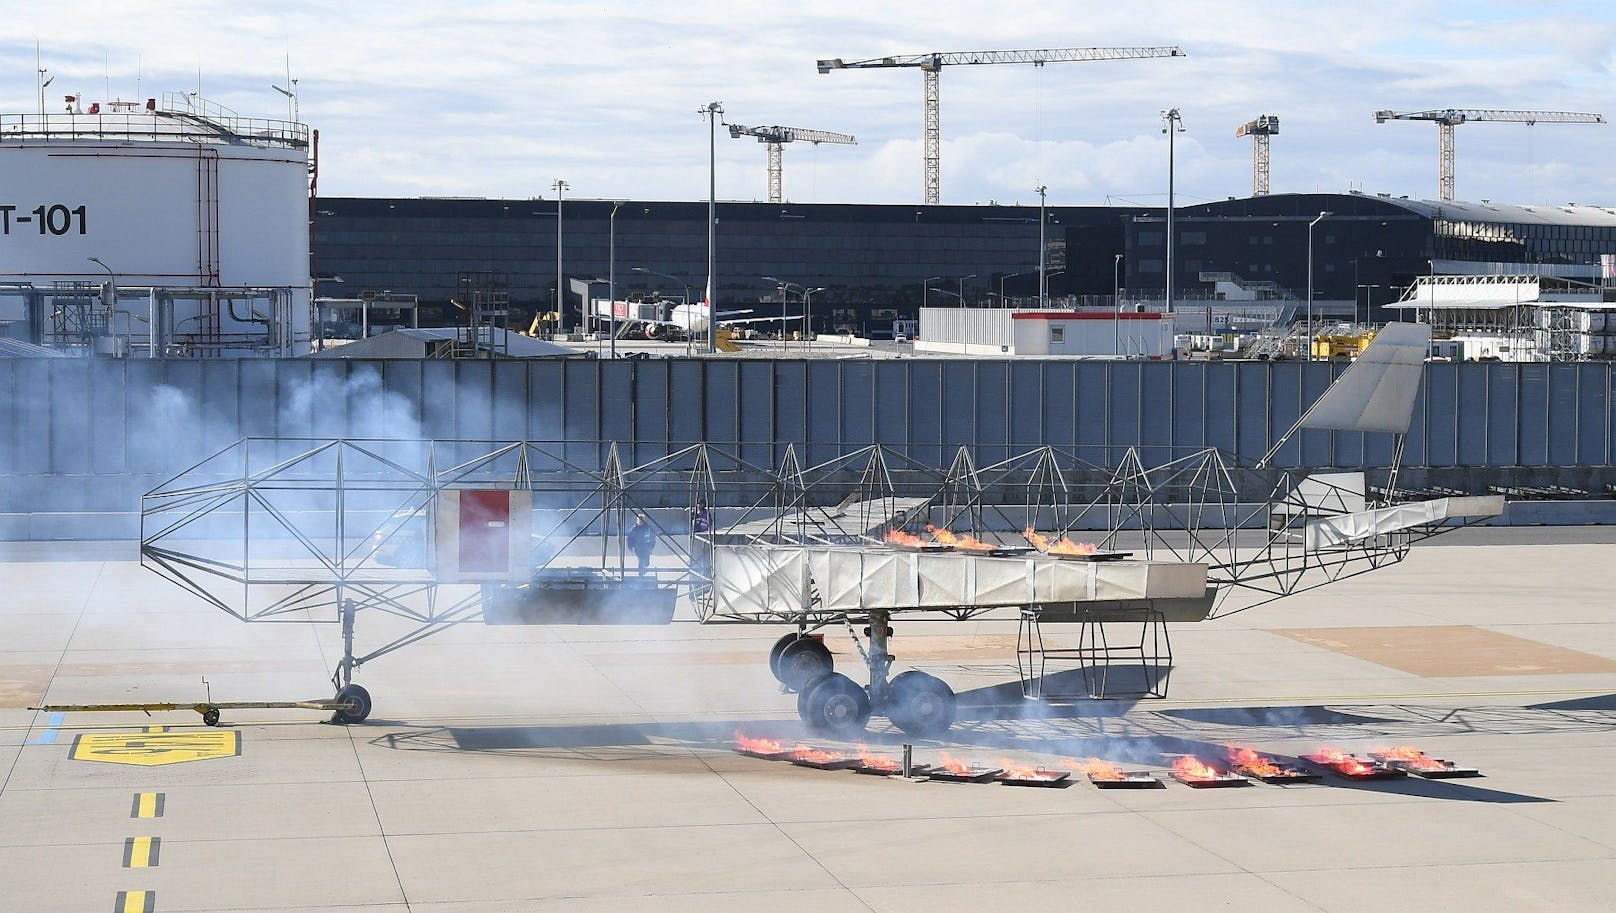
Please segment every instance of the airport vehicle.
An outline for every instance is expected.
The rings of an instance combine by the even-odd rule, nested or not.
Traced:
[[[1396,491],[1397,463],[1429,341],[1426,325],[1392,324],[1255,466],[1237,466],[1213,448],[1147,461],[1143,448],[1119,448],[1103,461],[1045,446],[984,457],[962,447],[944,468],[874,444],[811,463],[795,445],[759,448],[693,444],[632,462],[633,442],[244,439],[153,490],[143,498],[141,555],[144,565],[245,622],[318,619],[341,626],[344,650],[333,675],[338,721],[362,721],[371,698],[352,678],[358,667],[456,624],[639,624],[671,622],[682,604],[689,622],[779,625],[790,629],[771,650],[770,667],[814,728],[852,734],[879,714],[916,737],[940,736],[954,720],[954,695],[940,679],[913,668],[894,676],[889,640],[907,618],[970,620],[995,611],[1019,617],[1017,660],[1024,697],[1164,696],[1172,660],[1168,625],[1202,621],[1398,562],[1416,540],[1501,513],[1502,497],[1401,498]],[[1306,473],[1272,468],[1272,461],[1294,436],[1330,430],[1392,435],[1393,463],[1382,472]],[[624,534],[642,513],[658,531],[661,560],[642,573],[629,560]],[[837,671],[822,638],[839,627],[849,634],[869,674],[868,687]],[[403,629],[368,652],[355,651],[356,620],[363,610],[404,620]],[[1059,696],[1048,687],[1050,662],[1073,661],[1083,681],[1080,693]],[[1044,628],[1065,624],[1080,632],[1076,648],[1046,646]],[[700,501],[714,507],[712,527],[693,533],[689,510]],[[1093,543],[1072,542],[1097,525]]]

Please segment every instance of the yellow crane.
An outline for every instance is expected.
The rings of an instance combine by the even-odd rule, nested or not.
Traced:
[[[1237,136],[1251,135],[1253,142],[1253,196],[1269,195],[1270,191],[1270,136],[1279,134],[1279,119],[1277,115],[1261,115],[1237,128]]]
[[[924,76],[924,112],[925,120],[923,150],[925,185],[924,203],[934,205],[940,203],[940,120],[939,73],[944,65],[1028,64],[1042,66],[1047,63],[1137,59],[1186,56],[1179,47],[1113,47],[955,52],[939,52],[848,61],[838,58],[817,60],[819,74],[845,69],[919,67]]]
[[[1569,112],[1492,109],[1462,109],[1450,108],[1413,112],[1378,111],[1373,115],[1377,124],[1392,120],[1418,120],[1435,122],[1439,129],[1439,199],[1448,203],[1455,200],[1454,129],[1457,125],[1472,121],[1522,123],[1531,126],[1540,123],[1605,123],[1601,114]]]
[[[782,144],[799,141],[814,143],[858,144],[853,135],[801,128],[777,126],[752,127],[735,124],[727,124],[732,139],[750,135],[767,146],[768,177],[769,183],[769,203],[783,203],[782,180]]]

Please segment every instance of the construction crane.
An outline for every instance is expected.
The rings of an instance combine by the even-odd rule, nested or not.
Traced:
[[[1185,56],[1181,48],[1173,47],[1064,48],[1060,49],[957,52],[936,52],[906,56],[893,56],[846,62],[839,58],[817,60],[818,73],[825,74],[837,69],[916,67],[921,68],[924,78],[924,109],[925,121],[923,150],[925,177],[925,204],[940,203],[940,125],[939,72],[946,65],[1029,64],[1041,66],[1047,63],[1137,59]]]
[[[751,135],[767,146],[768,175],[769,179],[769,203],[783,202],[782,187],[782,147],[785,143],[800,141],[815,143],[858,144],[853,135],[794,127],[770,126],[751,127],[734,124],[727,124],[730,134],[734,138]]]
[[[1261,115],[1237,128],[1237,136],[1251,135],[1253,142],[1253,196],[1269,195],[1270,191],[1270,137],[1279,133],[1279,118],[1275,115]]]
[[[1436,122],[1439,128],[1439,199],[1448,203],[1455,199],[1454,138],[1453,127],[1468,121],[1483,121],[1523,123],[1529,126],[1539,123],[1604,123],[1605,119],[1600,114],[1548,111],[1482,109],[1454,109],[1450,108],[1407,113],[1390,111],[1377,111],[1374,116],[1377,124],[1390,120],[1419,120]]]

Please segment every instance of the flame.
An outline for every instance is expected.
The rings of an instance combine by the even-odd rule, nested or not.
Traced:
[[[1354,757],[1338,748],[1326,747],[1318,749],[1312,757],[1320,762],[1332,767],[1342,774],[1352,776],[1362,776],[1371,774],[1375,772],[1374,766]]]
[[[957,534],[945,528],[929,524],[925,527],[938,543],[966,550],[979,551],[987,551],[992,550],[997,547],[991,543],[983,542],[968,534]]]
[[[872,754],[864,743],[860,743],[858,747],[858,754],[863,766],[885,770],[898,770],[902,763],[896,759]]]
[[[884,543],[908,547],[921,547],[926,543],[917,536],[898,529],[891,529],[884,535]]]
[[[1022,535],[1037,549],[1047,553],[1085,556],[1094,554],[1098,552],[1098,546],[1092,543],[1077,543],[1064,536],[1057,541],[1053,541],[1048,537],[1037,532],[1035,528],[1028,526],[1022,531]]]
[[[738,729],[734,734],[735,743],[740,749],[751,752],[763,754],[774,754],[784,751],[783,745],[779,741],[768,739],[756,739],[748,737]]]
[[[973,763],[955,758],[943,751],[940,755],[941,761],[939,766],[952,773],[960,775],[970,775],[978,771]]]
[[[1171,767],[1173,771],[1188,779],[1207,780],[1218,779],[1221,775],[1219,771],[1197,758],[1185,754],[1176,759]]]
[[[1409,767],[1424,771],[1445,771],[1449,769],[1450,765],[1442,760],[1433,758],[1416,748],[1404,746],[1395,748],[1377,748],[1371,754],[1384,759],[1398,761]]]
[[[1097,780],[1112,781],[1120,781],[1125,779],[1123,772],[1112,764],[1097,758],[1091,758],[1084,762],[1080,762],[1081,769],[1090,777]]]
[[[1053,779],[1058,775],[1042,767],[1031,767],[1020,765],[1008,758],[1001,758],[998,764],[1006,777],[1023,780],[1048,780]]]
[[[1232,766],[1241,772],[1260,777],[1278,776],[1284,773],[1283,769],[1264,756],[1249,748],[1235,746],[1231,744],[1226,746]]]
[[[847,756],[843,754],[815,748],[799,742],[794,747],[791,751],[791,757],[795,759],[825,763],[846,760]]]

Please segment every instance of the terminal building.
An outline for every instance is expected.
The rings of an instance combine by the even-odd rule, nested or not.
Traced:
[[[1398,317],[1384,306],[1403,298],[1418,277],[1436,274],[1530,274],[1596,281],[1602,254],[1616,253],[1616,209],[1587,206],[1529,206],[1425,201],[1362,193],[1272,194],[1179,207],[1175,212],[1174,300],[1183,305],[1234,298],[1297,302],[1306,296],[1311,245],[1315,305],[1327,316],[1375,322]],[[567,280],[615,279],[618,297],[700,298],[706,283],[705,203],[633,200],[619,205],[603,200],[529,200],[320,198],[314,223],[314,261],[320,295],[347,299],[365,291],[415,294],[426,307],[446,307],[464,276],[489,272],[507,277],[513,309],[528,312],[557,310],[557,212],[560,208],[561,268]],[[880,337],[891,333],[893,320],[915,320],[921,307],[1038,306],[1039,208],[1035,206],[956,206],[718,203],[716,299],[719,307],[797,313],[800,289],[813,288],[813,330]],[[1131,305],[1163,298],[1166,291],[1166,218],[1161,207],[1052,207],[1044,210],[1047,300],[1058,306],[1111,306],[1114,293]],[[576,327],[583,303],[565,286],[564,325]],[[602,282],[590,294],[606,296]]]

